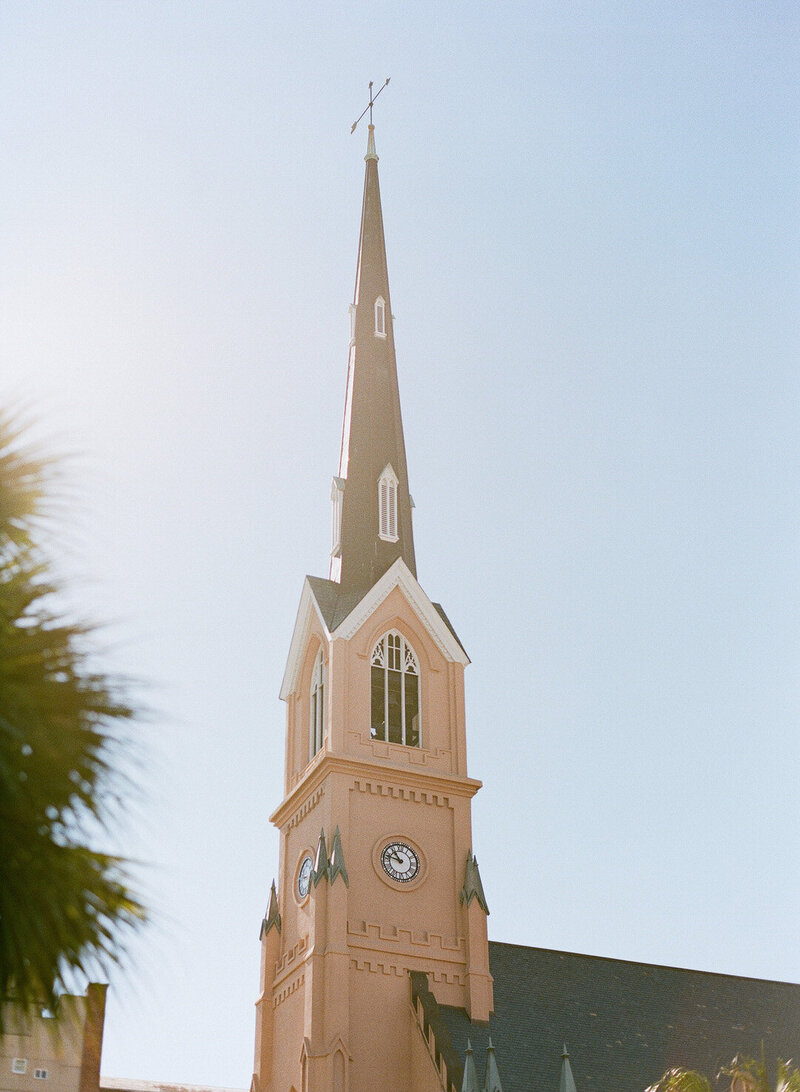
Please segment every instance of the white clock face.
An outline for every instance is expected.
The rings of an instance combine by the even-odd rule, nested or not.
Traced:
[[[382,849],[380,857],[382,868],[390,878],[401,883],[408,883],[416,878],[420,869],[420,860],[415,850],[402,841],[395,841],[388,844]]]
[[[300,900],[305,899],[308,894],[310,887],[311,875],[313,868],[313,862],[311,856],[307,854],[303,859],[298,873],[297,882],[297,890]]]

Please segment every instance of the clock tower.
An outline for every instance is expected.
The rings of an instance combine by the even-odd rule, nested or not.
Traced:
[[[473,1023],[486,1024],[493,1006],[486,923],[488,911],[472,846],[470,802],[481,784],[467,775],[463,672],[469,660],[442,607],[430,600],[417,581],[409,487],[401,416],[374,133],[370,123],[355,287],[340,462],[332,484],[333,542],[329,579],[306,577],[280,695],[287,705],[284,798],[270,818],[280,832],[280,869],[261,928],[262,951],[252,1092],[451,1092],[452,1076],[437,1050],[423,1003],[428,985],[440,1004],[465,1009]]]

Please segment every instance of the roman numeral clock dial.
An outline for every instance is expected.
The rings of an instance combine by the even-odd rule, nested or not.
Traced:
[[[380,856],[381,865],[388,878],[400,883],[408,883],[416,878],[420,870],[420,860],[415,850],[405,842],[399,841],[394,841],[387,844],[382,850]]]

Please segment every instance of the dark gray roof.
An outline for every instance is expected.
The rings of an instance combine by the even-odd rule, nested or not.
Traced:
[[[333,632],[348,616],[366,594],[368,589],[356,591],[350,590],[343,592],[340,583],[318,577],[306,576],[329,631]]]
[[[495,1011],[488,1027],[471,1024],[464,1010],[441,1006],[440,1010],[456,1051],[463,1058],[470,1037],[479,1076],[483,1073],[489,1033],[493,1039],[504,1092],[557,1092],[563,1043],[567,1045],[578,1092],[642,1092],[671,1066],[685,1066],[706,1074],[713,1082],[719,1070],[738,1053],[760,1056],[762,1042],[772,1078],[777,1057],[800,1061],[800,985],[673,968],[490,942],[490,966],[494,981]]]
[[[355,608],[368,592],[368,587],[361,590],[343,589],[339,583],[319,577],[307,576],[307,579],[329,631],[333,632]],[[463,649],[461,642],[441,605],[433,602],[433,606],[459,645]]]

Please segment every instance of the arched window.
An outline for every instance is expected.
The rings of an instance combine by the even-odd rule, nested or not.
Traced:
[[[345,1086],[345,1069],[344,1056],[341,1050],[337,1050],[334,1055],[333,1066],[333,1092],[344,1092]]]
[[[397,499],[397,490],[398,480],[391,465],[387,465],[382,473],[378,483],[379,529],[379,537],[385,541],[396,542],[398,538]]]
[[[385,338],[386,334],[385,309],[385,302],[382,297],[378,297],[375,302],[375,336]]]
[[[418,662],[413,650],[401,634],[393,631],[384,635],[375,646],[371,658],[371,738],[416,747],[421,746],[419,707],[419,673]]]
[[[321,749],[325,734],[325,666],[322,647],[320,648],[314,666],[311,683],[310,702],[309,743],[309,758],[313,758],[316,753]]]

